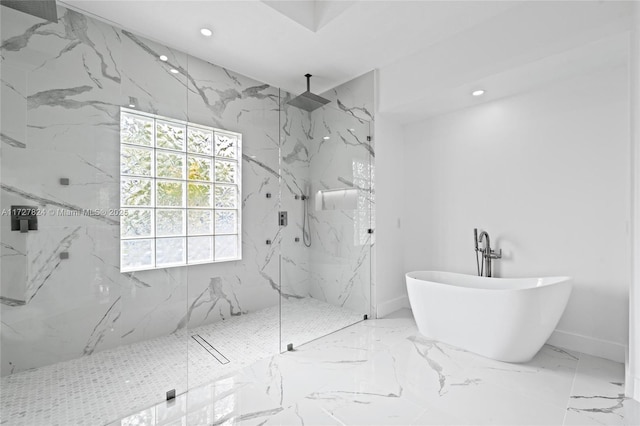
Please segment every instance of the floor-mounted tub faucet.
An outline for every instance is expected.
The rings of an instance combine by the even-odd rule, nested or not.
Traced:
[[[478,238],[478,231],[476,227],[474,230],[475,247],[478,271],[478,275],[481,276],[492,277],[492,259],[500,259],[502,256],[502,250],[496,253],[490,246],[490,239],[489,235],[486,231],[482,231]],[[482,253],[483,262],[481,269],[478,257],[478,252]],[[483,248],[479,248],[479,244],[483,244]]]

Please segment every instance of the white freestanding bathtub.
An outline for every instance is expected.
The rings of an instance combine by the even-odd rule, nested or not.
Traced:
[[[518,279],[491,278],[436,271],[416,271],[405,274],[410,304],[420,333],[428,338],[436,340],[497,360],[509,362],[527,362],[539,351],[554,330],[566,306],[572,288],[571,277],[522,278]]]

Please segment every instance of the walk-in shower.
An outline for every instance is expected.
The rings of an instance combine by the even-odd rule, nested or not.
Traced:
[[[54,23],[2,6],[1,25],[2,52],[0,194],[1,209],[8,212],[12,206],[32,206],[37,213],[37,230],[11,231],[11,217],[1,216],[1,365],[2,421],[11,424],[104,424],[274,354],[362,320],[370,312],[371,268],[372,153],[369,122],[339,111],[333,98],[312,111],[291,105],[291,94],[60,6]],[[358,204],[346,209],[317,208],[313,195],[320,191],[346,187],[357,190]],[[279,212],[288,212],[287,226],[278,224]]]

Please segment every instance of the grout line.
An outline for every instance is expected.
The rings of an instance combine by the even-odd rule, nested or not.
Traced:
[[[332,413],[330,412],[324,407],[320,405],[320,407],[318,407],[330,417],[336,421],[342,426],[346,426],[346,424],[336,416]]]
[[[576,352],[578,359],[574,373],[574,376],[572,382],[571,388],[568,396],[563,419],[562,425],[566,425],[566,419],[571,399],[571,397],[574,393],[574,389],[578,371],[581,360],[582,353],[578,352]]]

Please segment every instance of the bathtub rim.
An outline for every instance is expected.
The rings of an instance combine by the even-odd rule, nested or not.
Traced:
[[[555,285],[567,284],[572,286],[573,277],[569,276],[551,276],[529,277],[515,277],[511,278],[497,277],[483,277],[475,275],[444,271],[430,270],[416,270],[405,273],[405,279],[407,286],[409,278],[416,281],[420,281],[430,285],[434,285],[442,288],[446,287],[452,289],[460,289],[460,291],[472,291],[511,292],[517,292],[528,291],[545,288]],[[478,281],[493,282],[504,280],[523,282],[526,281],[533,281],[542,279],[550,281],[538,286],[530,286],[519,288],[505,288],[477,287],[472,287],[461,285],[451,284],[432,280],[428,280],[411,275],[418,273],[430,273],[445,274],[454,277],[465,277],[478,279]]]

